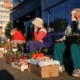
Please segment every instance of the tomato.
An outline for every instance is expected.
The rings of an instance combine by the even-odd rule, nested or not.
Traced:
[[[36,58],[37,56],[37,54],[32,54],[32,58]]]
[[[43,53],[39,53],[40,57],[44,57],[44,54]]]

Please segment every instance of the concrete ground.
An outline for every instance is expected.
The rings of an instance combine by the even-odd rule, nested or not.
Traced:
[[[22,72],[18,70],[11,67],[11,65],[6,63],[4,59],[0,59],[0,80],[44,80],[38,76],[32,73],[29,72],[27,71]],[[50,80],[80,80],[80,78],[76,78],[71,76],[71,75],[68,74],[67,72],[60,73],[59,77],[53,78],[53,79],[50,79]],[[49,79],[48,80],[49,80]]]

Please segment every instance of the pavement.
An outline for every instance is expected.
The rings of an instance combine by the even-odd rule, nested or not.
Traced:
[[[23,72],[20,71],[11,67],[11,65],[6,63],[4,59],[0,59],[0,80],[44,80],[42,78],[32,73],[27,71],[27,70]],[[73,77],[69,74],[67,73],[69,72],[62,72],[64,73],[60,73],[59,76],[51,79],[50,80],[80,80],[80,78],[77,78]],[[48,80],[50,79],[46,79]]]

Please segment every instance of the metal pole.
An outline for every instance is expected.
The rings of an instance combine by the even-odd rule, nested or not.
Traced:
[[[48,29],[50,25],[49,20],[49,14],[50,12],[48,8],[48,0],[46,0],[46,4],[47,12],[47,29]]]
[[[47,25],[49,29],[50,23],[49,16],[49,12],[47,10],[47,23],[48,21]]]

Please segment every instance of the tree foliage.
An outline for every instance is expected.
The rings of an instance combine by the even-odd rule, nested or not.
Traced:
[[[65,29],[68,25],[68,23],[66,19],[62,18],[57,18],[53,21],[53,25],[54,31],[56,31],[65,30]]]
[[[54,29],[55,33],[56,31],[60,31],[65,30],[68,25],[68,23],[67,19],[63,18],[57,18],[55,19],[51,22],[50,22],[48,27],[46,22],[44,25],[46,28],[50,28]]]
[[[12,37],[10,35],[10,22],[8,22],[5,29],[5,36],[8,38]]]

